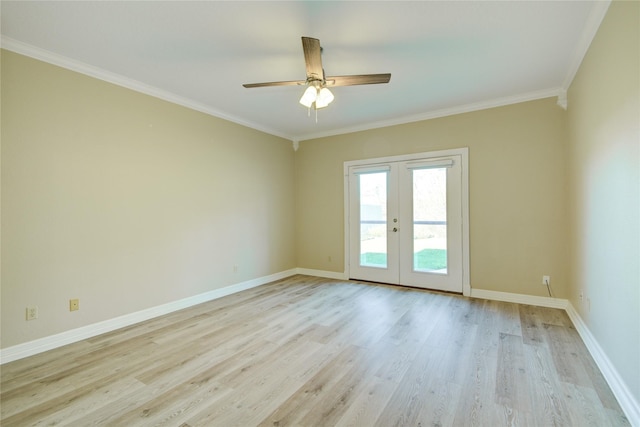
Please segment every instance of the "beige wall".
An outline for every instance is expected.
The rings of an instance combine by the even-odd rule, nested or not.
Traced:
[[[2,55],[2,344],[3,348],[248,280],[295,268],[294,213],[294,153],[291,142],[3,50]],[[39,306],[39,320],[26,322],[24,309],[29,305]],[[69,313],[68,299],[80,298],[80,311]]]
[[[640,178],[639,2],[613,3],[570,89],[568,113],[548,99],[409,124],[301,142],[294,155],[290,142],[9,52],[2,51],[1,207],[2,235],[1,296],[3,348],[295,267],[344,272],[343,165],[345,161],[462,147],[470,148],[470,231],[471,287],[532,295],[547,295],[540,276],[550,274],[555,297],[569,298],[638,400],[640,396]],[[27,305],[39,305],[40,319],[27,323],[24,312]],[[72,314],[68,311],[68,298],[80,298],[81,310]]]
[[[301,142],[296,157],[296,183],[298,267],[339,272],[344,271],[344,238],[343,165],[344,161],[463,147],[469,147],[470,203],[470,280],[472,288],[545,296],[548,290],[541,284],[543,274],[551,276],[552,287],[558,297],[566,297],[566,205],[565,170],[566,112],[556,105],[556,99],[541,100],[431,120]]]
[[[568,92],[569,108],[569,191],[570,199],[569,222],[571,226],[570,277],[569,298],[638,401],[640,401],[640,65],[640,2],[616,2],[612,4]],[[583,302],[579,298],[579,292],[584,292]]]

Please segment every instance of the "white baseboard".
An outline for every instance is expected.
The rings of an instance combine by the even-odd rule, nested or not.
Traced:
[[[93,324],[17,345],[0,350],[0,365],[79,341],[134,324],[212,300],[298,274],[297,269],[291,269],[285,271],[220,288],[197,295],[150,308]]]
[[[309,275],[311,276],[327,278],[339,280],[346,280],[349,278],[345,272],[339,273],[341,272],[336,272],[320,270],[301,268],[296,269],[297,274]]]
[[[347,275],[343,273],[301,268],[297,268],[243,282],[158,306],[61,333],[3,349],[0,349],[0,364],[6,363],[89,338],[156,317],[245,290],[298,274],[342,280],[347,280]],[[485,299],[562,309],[566,311],[613,392],[632,426],[640,426],[640,406],[597,341],[572,305],[568,300],[477,289],[471,288],[471,297]]]
[[[509,293],[476,289],[471,289],[471,297],[539,306],[553,308],[564,309],[569,317],[614,394],[631,425],[640,427],[640,405],[631,392],[599,344],[573,306],[568,300]]]
[[[640,426],[640,404],[635,398],[591,332],[571,303],[569,301],[566,311],[569,317],[573,323],[591,355],[602,373],[624,412],[628,420],[632,426]]]
[[[494,291],[471,288],[471,292],[470,297],[475,298],[485,299],[531,305],[551,308],[566,309],[569,300],[563,299],[528,295]]]

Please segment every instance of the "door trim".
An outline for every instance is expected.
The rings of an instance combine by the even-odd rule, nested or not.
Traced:
[[[365,167],[378,165],[384,163],[414,161],[455,155],[459,155],[461,159],[462,175],[461,190],[462,224],[462,283],[464,296],[470,296],[471,292],[470,279],[469,232],[469,185],[468,162],[468,147],[454,149],[442,150],[395,156],[348,161],[344,162],[343,168],[344,188],[344,263],[346,276],[350,278],[350,232],[349,209],[350,190],[349,185],[349,167]]]

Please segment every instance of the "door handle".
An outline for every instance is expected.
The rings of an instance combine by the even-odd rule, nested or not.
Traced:
[[[397,226],[396,228],[395,226],[392,231],[395,232],[399,231],[398,230]]]

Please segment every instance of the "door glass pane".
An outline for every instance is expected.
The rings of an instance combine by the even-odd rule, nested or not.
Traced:
[[[446,184],[447,168],[433,168],[431,169],[416,169],[412,171],[413,177],[413,270],[419,272],[425,272],[447,274],[447,215]]]
[[[360,266],[386,268],[387,265],[387,172],[378,172],[376,173],[359,174],[360,210]]]

